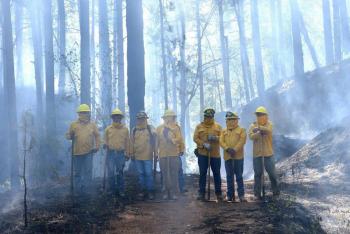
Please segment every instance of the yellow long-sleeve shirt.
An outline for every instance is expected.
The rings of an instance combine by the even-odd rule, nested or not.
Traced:
[[[234,159],[243,159],[244,157],[244,145],[246,144],[246,140],[247,136],[245,129],[238,126],[236,128],[232,129],[224,129],[221,134],[220,139],[220,145],[224,150],[224,159],[227,160],[232,159],[231,154],[230,156],[228,152],[225,151],[229,148],[233,148],[236,152],[233,158]]]
[[[273,155],[274,154],[273,147],[273,140],[272,135],[273,131],[273,127],[272,123],[269,121],[264,125],[259,125],[255,122],[250,126],[249,133],[249,137],[253,142],[253,156],[256,157],[268,157]],[[256,128],[260,129],[260,131],[255,133],[252,131]]]
[[[72,123],[71,123],[70,127],[67,133],[66,134],[66,138],[70,140],[74,139],[74,145],[73,154],[76,155],[83,155],[89,153],[94,149],[99,149],[100,145],[100,135],[97,127],[95,123],[91,122],[84,123],[78,120]]]
[[[108,147],[109,149],[114,150],[121,151],[125,151],[125,154],[128,155],[130,154],[130,144],[129,131],[127,127],[123,124],[115,123],[110,124],[105,130],[104,138],[104,142]]]
[[[158,126],[156,130],[157,134],[157,148],[159,157],[173,156],[177,156],[182,152],[184,152],[185,147],[183,138],[181,133],[181,129],[179,125],[177,124],[171,125],[163,124],[159,126]]]
[[[222,128],[219,124],[215,122],[212,124],[208,125],[203,122],[196,126],[196,127],[193,138],[194,141],[197,145],[198,152],[199,154],[204,156],[208,156],[208,152],[203,146],[204,143],[209,143],[208,139],[208,135],[213,135],[218,137],[218,139],[216,142],[212,142],[210,143],[212,148],[210,154],[211,152],[211,157],[221,158],[220,157],[220,151],[219,138],[221,134]]]

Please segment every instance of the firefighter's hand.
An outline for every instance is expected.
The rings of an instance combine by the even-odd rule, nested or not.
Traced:
[[[208,143],[204,143],[203,146],[207,151],[210,151],[211,149],[211,145]]]
[[[157,161],[159,161],[159,155],[154,155],[154,159]]]
[[[236,154],[236,152],[233,148],[229,148],[225,151],[230,154],[231,158],[232,157]]]
[[[209,134],[208,137],[208,141],[213,142],[218,141],[218,136],[213,135]]]
[[[125,156],[125,161],[129,161],[130,160],[130,156]]]
[[[179,155],[180,157],[184,155],[184,152],[180,152]]]
[[[91,153],[94,154],[98,152],[98,150],[99,149],[95,148],[91,150]]]
[[[253,131],[253,133],[257,133],[262,131],[258,128],[254,128]]]

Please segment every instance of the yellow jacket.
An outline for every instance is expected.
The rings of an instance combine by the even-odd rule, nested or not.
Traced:
[[[208,156],[208,152],[207,151],[203,146],[204,143],[209,143],[208,139],[208,135],[214,135],[218,137],[218,138],[217,142],[212,142],[211,145],[212,149],[211,150],[211,157],[221,158],[220,157],[220,151],[219,138],[221,134],[222,128],[218,123],[214,122],[213,124],[209,124],[209,125],[203,122],[196,126],[196,127],[193,138],[194,141],[197,145],[199,155]]]
[[[138,125],[132,130],[130,139],[131,137],[130,155],[134,156],[136,160],[152,160],[155,149],[156,137],[156,133],[153,126],[150,125],[141,126]]]
[[[249,133],[249,138],[254,141],[253,142],[253,156],[256,157],[262,157],[262,156],[266,157],[271,156],[274,154],[273,147],[273,138],[272,140],[273,127],[272,123],[269,121],[264,125],[259,125],[255,122],[250,126]],[[261,131],[261,133],[257,132],[258,133],[254,133],[253,130],[255,128],[259,128]]]
[[[117,123],[113,123],[110,125],[105,129],[104,140],[109,149],[114,150],[120,151],[124,150],[126,155],[129,155],[130,151],[130,144],[129,131],[127,127],[123,124]]]
[[[157,150],[159,157],[176,156],[177,156],[182,152],[184,152],[184,141],[182,136],[180,127],[179,125],[175,123],[176,124],[163,124],[157,127],[156,131],[157,133]]]
[[[99,149],[100,145],[100,137],[98,129],[95,123],[91,122],[84,123],[78,120],[72,123],[71,124],[69,130],[66,134],[66,138],[70,140],[74,139],[74,145],[73,154],[76,155],[83,155],[89,153],[94,149]]]
[[[240,126],[235,127],[237,128],[231,129],[224,129],[221,134],[220,139],[220,145],[224,150],[224,159],[227,160],[232,159],[231,155],[230,155],[225,151],[229,148],[233,148],[236,152],[233,158],[234,159],[243,159],[244,157],[244,146],[246,142],[246,137],[247,137],[245,129],[240,127]]]

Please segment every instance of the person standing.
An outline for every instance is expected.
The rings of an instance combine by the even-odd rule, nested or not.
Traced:
[[[107,151],[107,156],[106,163],[109,186],[109,189],[124,198],[125,194],[124,175],[123,169],[124,171],[125,162],[128,158],[130,149],[129,145],[130,141],[129,136],[129,131],[127,127],[122,123],[122,119],[124,118],[124,114],[118,108],[112,111],[111,117],[114,122],[105,129],[104,142],[105,140],[104,147]]]
[[[209,156],[210,158],[210,166],[213,173],[215,189],[215,193],[218,200],[222,200],[221,180],[220,169],[221,165],[220,150],[219,139],[222,129],[222,128],[214,119],[215,113],[214,109],[209,108],[204,111],[204,120],[198,125],[196,127],[193,138],[194,142],[197,144],[196,155],[198,159],[198,163],[200,176],[199,181],[199,189],[198,200],[204,200],[205,196],[207,172],[209,165]]]
[[[142,192],[138,195],[142,199],[147,198],[153,201],[154,197],[154,181],[152,172],[153,166],[153,158],[155,161],[157,157],[156,150],[156,133],[154,127],[148,124],[148,118],[147,114],[143,110],[136,115],[137,122],[131,133],[131,144],[130,151],[131,158],[135,160],[136,167],[138,174],[139,184],[142,190]]]
[[[245,195],[243,178],[244,160],[244,146],[246,143],[246,138],[247,138],[245,129],[239,126],[239,117],[236,113],[228,112],[226,114],[226,129],[223,130],[220,137],[220,144],[224,151],[224,156],[226,173],[227,185],[227,201],[229,202],[234,201],[234,177],[236,177],[238,198],[242,202],[246,202]]]
[[[179,189],[180,156],[183,155],[185,148],[180,126],[176,123],[176,114],[171,110],[166,110],[163,116],[164,123],[157,128],[157,148],[160,162],[160,166],[163,178],[163,182],[165,186],[165,190],[163,194],[163,199],[169,199],[176,200]]]
[[[256,109],[255,116],[256,114],[256,122],[252,123],[249,129],[249,137],[253,142],[253,149],[254,185],[254,194],[257,200],[261,200],[262,198],[261,188],[263,183],[264,183],[262,175],[264,170],[266,170],[270,178],[273,195],[276,196],[280,194],[278,183],[275,167],[274,155],[273,146],[273,127],[272,123],[268,120],[268,113],[265,107],[261,106]]]
[[[97,152],[100,146],[100,137],[98,129],[95,123],[91,122],[91,114],[90,107],[86,104],[81,104],[77,110],[78,115],[78,119],[71,124],[66,136],[67,140],[72,140],[73,154],[73,161],[72,159],[73,167],[73,176],[74,180],[73,182],[79,193],[86,192],[86,188],[90,185],[92,180],[93,154]]]

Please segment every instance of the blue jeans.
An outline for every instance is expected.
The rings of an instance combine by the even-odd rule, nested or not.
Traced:
[[[153,169],[153,160],[135,160],[137,172],[138,172],[139,184],[140,185],[142,190],[146,191],[151,192],[154,190],[154,185],[152,169]]]
[[[261,196],[262,179],[263,169],[264,171],[262,159],[264,158],[264,165],[265,169],[269,176],[269,178],[271,182],[271,186],[273,193],[279,193],[279,188],[278,181],[276,173],[275,166],[274,156],[269,156],[271,157],[257,157],[253,158],[254,176],[254,192],[255,196]]]
[[[79,193],[84,192],[86,189],[90,184],[92,180],[92,162],[93,162],[92,158],[92,154],[88,153],[90,154],[80,155],[74,155],[73,158],[73,164],[74,186]]]
[[[225,166],[227,178],[227,197],[232,200],[234,193],[234,176],[236,176],[237,188],[237,192],[239,197],[243,197],[244,195],[243,171],[244,165],[244,161],[243,159],[239,160],[234,159],[230,159],[225,161]]]
[[[125,189],[124,180],[124,174],[123,170],[125,165],[125,155],[124,151],[122,151],[108,150],[107,157],[107,167],[108,171],[107,176],[108,174],[109,187],[112,191],[116,191],[116,190],[121,193],[124,193]]]
[[[208,156],[198,155],[198,163],[200,175],[199,182],[199,193],[201,194],[205,194],[208,165]],[[210,163],[211,169],[213,173],[215,189],[215,193],[216,195],[220,195],[222,194],[221,185],[221,177],[220,172],[221,162],[221,158],[215,158],[211,157],[210,159]]]

